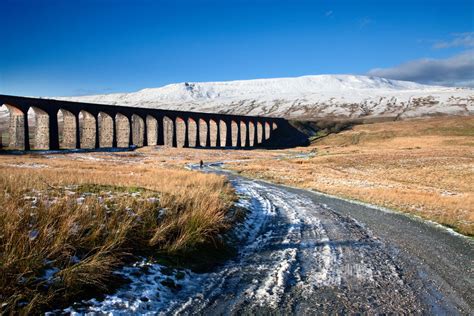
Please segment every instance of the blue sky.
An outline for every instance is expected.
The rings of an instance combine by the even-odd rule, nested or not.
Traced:
[[[380,75],[393,78],[448,85],[474,85],[474,28],[473,23],[474,1],[302,1],[239,0],[217,1],[155,1],[69,0],[52,1],[0,0],[0,11],[2,15],[0,62],[0,94],[45,96],[74,95],[135,91],[147,87],[156,87],[175,82],[192,81],[213,81],[342,73]]]

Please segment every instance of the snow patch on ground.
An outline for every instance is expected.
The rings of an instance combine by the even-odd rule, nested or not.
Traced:
[[[317,204],[305,195],[294,193],[279,187],[237,177],[231,181],[240,198],[237,205],[248,210],[245,221],[237,226],[234,233],[239,243],[238,255],[213,271],[199,274],[186,269],[172,269],[145,259],[116,272],[131,282],[100,301],[94,299],[76,304],[63,311],[74,314],[93,313],[106,314],[192,314],[210,310],[224,314],[241,309],[252,311],[254,307],[278,311],[287,298],[298,293],[307,300],[317,300],[315,293],[331,292],[348,284],[352,286],[375,288],[384,282],[391,284],[403,284],[395,264],[382,252],[383,244],[373,237],[366,229],[350,218],[341,217],[326,205]],[[204,171],[209,172],[216,169],[205,167]],[[190,165],[190,169],[196,169],[196,165]],[[375,252],[382,257],[373,256]]]
[[[144,314],[155,314],[158,310],[163,315],[175,309],[175,314],[193,302],[203,298],[203,293],[208,292],[212,289],[220,289],[219,284],[215,284],[216,280],[224,282],[229,275],[239,273],[239,269],[233,261],[228,267],[216,272],[204,273],[195,273],[187,269],[171,269],[157,263],[150,262],[145,259],[121,270],[116,273],[131,282],[113,294],[108,296],[101,302],[94,299],[79,303],[63,311],[77,316],[83,313]],[[237,204],[241,207],[248,208],[250,211],[244,223],[236,228],[236,236],[246,243],[239,255],[238,261],[252,254],[255,249],[265,244],[265,237],[259,236],[258,234],[263,224],[267,221],[266,217],[275,214],[271,207],[267,203],[267,207],[260,205],[260,201],[253,196],[252,188],[237,185],[236,189],[241,198]]]

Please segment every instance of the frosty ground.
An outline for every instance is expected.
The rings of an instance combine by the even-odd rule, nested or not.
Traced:
[[[136,194],[137,186],[157,190],[148,194],[156,195],[159,190],[178,191],[183,199],[194,196],[189,189],[210,188],[215,183],[222,185],[223,181],[216,178],[202,187],[200,181],[207,181],[202,172],[227,176],[238,193],[238,206],[248,210],[245,221],[230,229],[237,253],[209,271],[203,272],[171,267],[146,256],[115,269],[115,274],[130,281],[104,296],[77,300],[68,307],[50,308],[51,312],[89,312],[190,314],[195,313],[303,313],[395,312],[468,313],[473,307],[473,239],[453,232],[452,228],[467,235],[472,234],[473,222],[472,186],[473,170],[472,134],[474,121],[469,117],[432,119],[357,126],[350,130],[318,139],[310,147],[284,150],[228,150],[151,147],[125,152],[59,152],[0,156],[0,167],[6,175],[20,174],[43,177],[46,182],[56,179],[51,188],[45,185],[39,193],[52,192],[63,183],[110,183],[127,187],[124,197],[129,203],[147,198],[146,191]],[[53,263],[47,262],[47,269],[39,270],[40,282],[47,283],[57,279],[58,272]],[[81,196],[73,196],[75,203],[83,204],[82,198],[110,198],[81,190]],[[203,159],[207,166],[200,172],[182,171],[187,166],[195,164]],[[37,240],[43,237],[33,229],[25,229],[27,240]],[[200,203],[207,201],[211,191],[201,195]],[[341,199],[308,190],[323,192],[345,197]],[[35,196],[29,192],[28,201],[36,204]],[[66,190],[77,192],[78,186],[67,186]],[[194,186],[181,188],[188,180]],[[291,186],[279,186],[270,183],[280,183]],[[72,264],[77,259],[71,255]]]
[[[469,313],[473,306],[472,288],[474,279],[469,264],[474,255],[472,240],[458,235],[451,234],[444,228],[394,213],[388,214],[375,209],[299,190],[281,187],[228,174],[240,197],[239,204],[249,210],[248,218],[233,231],[240,244],[238,256],[208,273],[195,273],[189,270],[174,270],[152,262],[142,261],[123,269],[119,273],[130,279],[131,283],[100,301],[94,299],[76,304],[64,311],[75,313],[95,312],[121,314],[142,313],[181,314],[247,314],[260,313],[294,314],[367,312],[372,313]],[[205,167],[205,172],[223,172],[215,167]]]

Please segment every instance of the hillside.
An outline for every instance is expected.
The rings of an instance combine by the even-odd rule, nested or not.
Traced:
[[[280,116],[289,118],[310,119],[325,118],[394,117],[404,118],[445,114],[454,115],[468,115],[474,113],[474,90],[467,88],[456,88],[424,85],[412,82],[392,80],[375,77],[348,75],[317,75],[292,78],[279,78],[220,82],[180,83],[167,85],[163,87],[143,89],[137,92],[73,97],[60,97],[54,99],[59,99],[84,102],[196,111],[254,115]]]
[[[417,215],[451,227],[466,235],[474,236],[474,168],[474,117],[465,117],[424,118],[393,122],[382,122],[371,124],[358,125],[349,130],[318,139],[309,147],[301,149],[306,155],[300,153],[289,159],[282,159],[276,164],[266,152],[263,157],[227,163],[227,167],[252,178],[258,177],[276,183],[281,183],[353,199]],[[206,162],[213,157],[204,157]]]

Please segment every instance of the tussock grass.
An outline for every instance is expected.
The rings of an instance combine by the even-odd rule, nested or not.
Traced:
[[[351,129],[319,139],[304,151],[312,151],[317,153],[314,157],[285,159],[270,163],[266,158],[232,164],[231,168],[245,175],[267,179],[275,182],[302,187],[384,206],[420,216],[450,227],[464,234],[474,236],[474,117],[446,117],[357,125]]]
[[[213,247],[223,246],[218,235],[230,227],[230,219],[226,214],[234,199],[233,192],[223,177],[180,170],[166,170],[157,168],[127,167],[123,165],[79,163],[67,159],[55,161],[56,167],[37,169],[0,167],[0,312],[34,313],[64,304],[83,295],[106,291],[114,282],[113,271],[126,262],[139,255],[152,256],[161,254],[183,256],[202,246]]]

